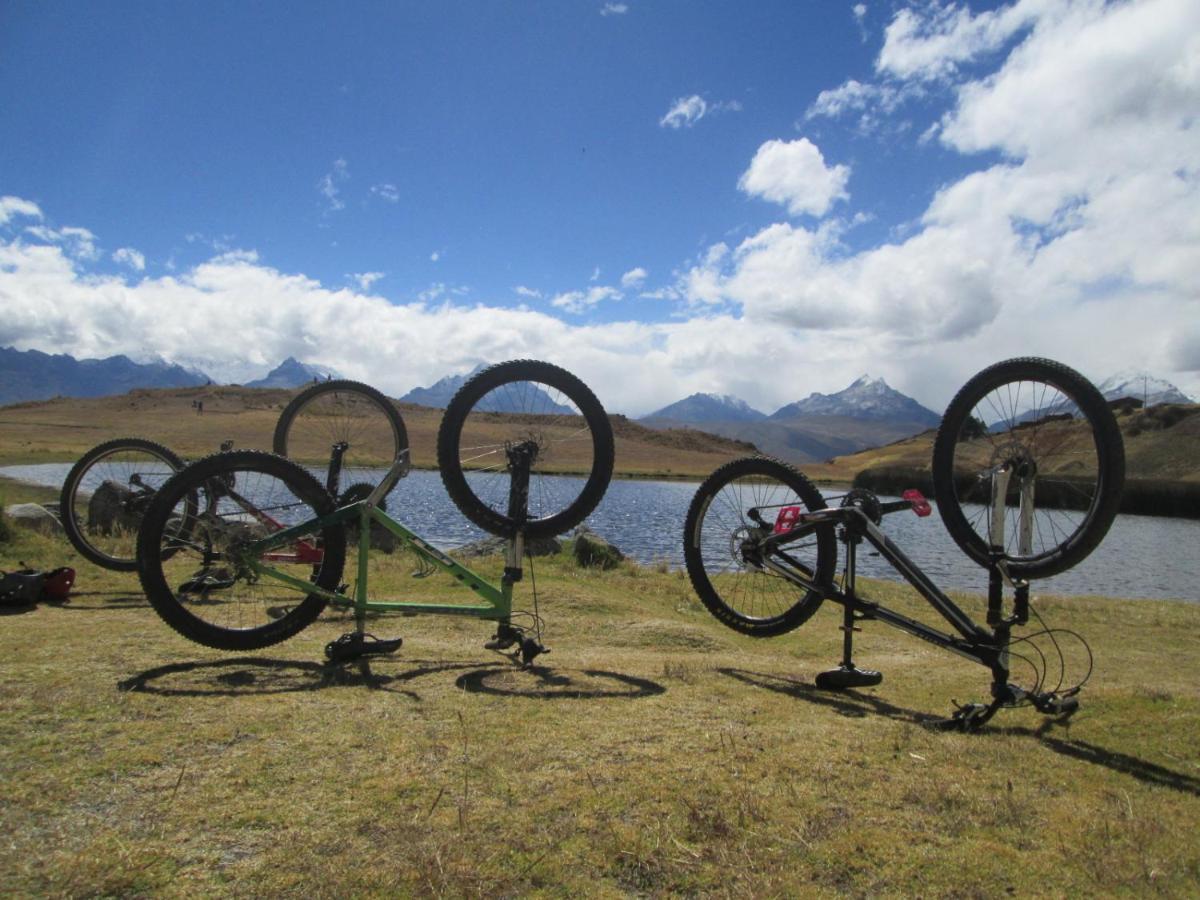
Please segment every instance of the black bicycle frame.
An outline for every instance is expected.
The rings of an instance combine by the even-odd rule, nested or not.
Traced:
[[[1007,649],[1010,628],[1018,619],[996,619],[994,631],[979,626],[934,583],[861,509],[851,506],[806,513],[797,527],[767,537],[763,542],[763,566],[798,587],[820,593],[824,598],[841,604],[857,618],[883,621],[927,642],[951,651],[988,667],[997,679],[1008,682]],[[958,636],[939,630],[858,595],[855,583],[857,546],[865,538],[915,590],[958,632]],[[775,560],[776,555],[786,558],[784,546],[824,528],[842,528],[840,537],[847,549],[845,580],[841,590],[833,582],[822,584]],[[1004,573],[996,566],[992,575],[1002,578]]]

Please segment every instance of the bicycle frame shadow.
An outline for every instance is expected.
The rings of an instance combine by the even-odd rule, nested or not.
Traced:
[[[1031,737],[1054,752],[1078,760],[1107,768],[1127,775],[1145,783],[1163,787],[1200,797],[1200,777],[1181,773],[1125,753],[1105,748],[1086,741],[1057,737],[1048,733],[1054,722],[1048,721],[1038,729],[1019,727],[1000,727],[995,730],[1000,733]]]
[[[333,687],[361,686],[402,695],[418,703],[422,696],[406,686],[416,679],[447,672],[461,672],[454,685],[466,692],[539,699],[633,698],[664,693],[666,689],[653,681],[619,673],[595,670],[558,671],[543,667],[518,668],[507,660],[460,662],[410,660],[416,667],[391,675],[373,671],[367,658],[336,666],[314,661],[283,660],[264,657],[235,657],[227,659],[183,662],[159,666],[120,681],[117,686],[121,692],[149,693],[164,696],[219,696],[232,697],[317,691]],[[621,687],[593,683],[597,681],[616,682]]]
[[[872,714],[881,715],[901,721],[924,726],[931,726],[943,721],[946,717],[924,713],[899,707],[876,696],[851,689],[832,691],[818,688],[813,685],[782,676],[725,667],[716,669],[718,673],[750,685],[781,693],[811,703],[831,708],[841,716],[856,718],[862,718]]]
[[[1200,797],[1200,777],[1178,772],[1140,758],[1083,741],[1050,734],[1054,728],[1069,729],[1069,725],[1048,719],[1037,729],[1020,726],[986,726],[979,734],[993,733],[1029,737],[1056,753],[1131,776],[1140,781]],[[852,690],[829,691],[782,676],[721,667],[719,673],[751,685],[778,692],[813,704],[830,707],[843,716],[862,717],[873,714],[925,727],[933,727],[946,721],[946,717],[922,713],[896,706],[879,698]]]
[[[421,695],[403,686],[412,679],[439,672],[479,668],[479,663],[456,664],[432,663],[395,675],[375,673],[366,660],[336,666],[319,662],[275,659],[264,657],[235,657],[229,659],[175,663],[156,667],[118,682],[118,691],[148,693],[164,696],[222,696],[231,697],[318,691],[332,687],[361,686],[399,694],[420,703]]]

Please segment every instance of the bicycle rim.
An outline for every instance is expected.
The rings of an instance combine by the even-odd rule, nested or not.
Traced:
[[[449,404],[438,437],[438,455],[443,481],[452,499],[464,514],[482,528],[506,536],[522,525],[527,535],[538,538],[558,534],[581,522],[596,506],[607,487],[613,468],[613,434],[606,415],[591,391],[570,373],[544,362],[516,361],[491,367],[467,382]],[[525,446],[531,454],[527,518],[522,524],[511,514],[513,453]]]
[[[182,465],[177,456],[166,448],[149,441],[131,438],[111,441],[93,448],[68,472],[60,499],[60,512],[67,537],[80,553],[96,564],[116,571],[132,571],[136,566],[136,546],[138,530],[153,496]]]
[[[972,559],[986,566],[994,548],[1014,576],[1028,578],[1045,577],[1076,565],[1098,545],[1116,515],[1123,478],[1123,451],[1119,430],[1102,396],[1079,374],[1050,360],[1013,360],[990,368],[969,382],[949,406],[936,442],[933,467],[939,511],[953,538]]]
[[[339,494],[355,484],[375,484],[401,451],[408,446],[405,426],[394,404],[379,391],[365,384],[341,380],[317,384],[298,394],[281,413],[274,437],[273,447],[276,453],[315,469],[327,470],[334,444],[346,444],[339,479]]]
[[[780,518],[825,507],[819,492],[799,473],[772,459],[752,458],[731,462],[717,470],[701,485],[690,506],[685,527],[685,562],[694,587],[705,606],[723,623],[736,630],[756,636],[768,636],[790,631],[808,619],[822,603],[821,593],[800,588],[771,570],[767,559],[822,584],[831,580],[836,560],[836,546],[831,528],[825,528],[780,546],[777,552],[764,554],[758,548]]]
[[[311,622],[326,605],[326,600],[299,587],[313,583],[327,590],[337,589],[344,561],[345,533],[341,526],[313,526],[291,543],[267,553],[249,554],[244,547],[278,530],[311,521],[332,511],[332,502],[318,482],[293,463],[270,454],[242,451],[210,457],[184,470],[162,489],[147,517],[140,540],[142,582],[153,605],[167,623],[188,638],[219,649],[239,650],[261,648],[285,639]],[[254,568],[257,563],[296,580],[291,585]],[[188,513],[189,497],[196,498],[195,512]]]

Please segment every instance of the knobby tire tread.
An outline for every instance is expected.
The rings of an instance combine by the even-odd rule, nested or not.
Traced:
[[[280,456],[260,451],[240,450],[214,454],[187,466],[164,484],[149,507],[139,535],[138,570],[142,586],[153,608],[166,623],[185,638],[215,649],[237,651],[261,649],[287,640],[313,622],[327,606],[327,598],[311,593],[279,619],[254,629],[229,629],[198,619],[181,604],[165,578],[157,552],[174,505],[190,490],[195,491],[207,481],[232,471],[257,471],[286,481],[313,509],[318,517],[333,513],[335,505],[325,488],[310,474],[297,464]],[[322,533],[324,553],[318,586],[333,591],[339,586],[345,560],[346,546],[344,526],[326,526]]]

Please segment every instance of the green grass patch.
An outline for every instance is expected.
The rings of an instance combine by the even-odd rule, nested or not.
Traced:
[[[0,548],[0,567],[73,565],[80,575],[70,603],[0,618],[5,653],[0,659],[1,884],[15,896],[229,895],[396,896],[855,895],[994,896],[1200,893],[1200,666],[1200,604],[1049,597],[1034,603],[1050,622],[1085,634],[1097,661],[1079,713],[1065,725],[1051,725],[1031,710],[1004,711],[980,734],[941,733],[924,727],[958,701],[986,699],[988,675],[977,666],[871,621],[856,638],[856,660],[886,674],[879,687],[841,693],[817,692],[812,677],[841,658],[840,610],[829,604],[791,635],[756,641],[723,628],[696,602],[685,575],[625,563],[609,571],[582,571],[563,556],[535,561],[539,610],[546,621],[544,668],[523,672],[481,646],[492,630],[480,621],[445,617],[377,616],[370,630],[406,638],[400,654],[333,676],[321,669],[322,647],[352,624],[333,611],[288,643],[244,656],[208,650],[179,637],[157,618],[133,577],[106,572],[81,560],[65,542],[19,532]],[[373,561],[372,583],[384,595],[445,600],[460,594],[440,577],[414,580],[412,560],[398,554]],[[866,591],[915,615],[922,606],[900,586],[873,581]],[[504,561],[493,557],[471,565],[496,578]],[[528,569],[517,605],[532,607]],[[982,598],[964,596],[973,613],[982,613]]]

